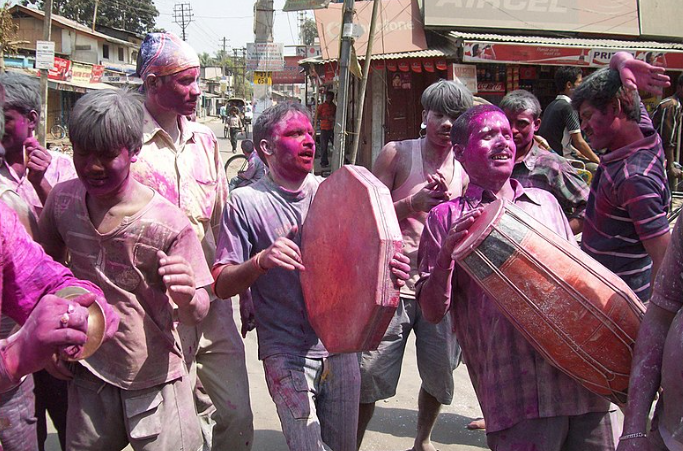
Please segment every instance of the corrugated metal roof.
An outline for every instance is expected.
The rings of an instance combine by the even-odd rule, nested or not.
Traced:
[[[381,60],[387,60],[421,58],[425,58],[432,57],[436,58],[453,56],[457,55],[458,50],[456,44],[450,44],[435,46],[429,49],[409,52],[392,53],[386,54],[372,55],[371,59],[372,61]],[[317,56],[297,61],[300,64],[321,64],[338,61],[336,59],[323,59],[322,56]],[[365,60],[365,55],[357,55],[358,60]]]
[[[452,31],[447,34],[451,39],[462,40],[488,41],[533,44],[541,44],[551,46],[583,47],[613,49],[654,50],[678,50],[683,51],[683,43],[665,43],[653,41],[634,41],[607,39],[569,38],[553,37],[527,36],[478,33],[468,33],[456,31]]]

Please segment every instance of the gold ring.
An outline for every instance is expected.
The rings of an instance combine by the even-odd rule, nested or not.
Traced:
[[[70,315],[69,314],[65,312],[60,318],[59,321],[60,321],[60,325],[62,328],[66,328],[68,325],[70,319]]]

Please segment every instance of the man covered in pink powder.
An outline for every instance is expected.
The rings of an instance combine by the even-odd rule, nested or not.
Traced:
[[[77,102],[70,119],[70,136],[74,151],[74,163],[79,179],[59,184],[51,191],[39,222],[41,239],[47,252],[62,262],[68,253],[74,274],[98,284],[121,319],[121,327],[114,337],[95,354],[62,373],[70,378],[66,449],[75,450],[123,449],[129,442],[135,450],[198,450],[202,444],[201,430],[194,407],[191,384],[174,321],[193,325],[205,318],[209,305],[208,292],[198,288],[211,283],[211,276],[198,239],[184,214],[153,190],[134,179],[130,172],[142,144],[144,114],[141,96],[123,90],[106,90],[89,92]]]
[[[308,110],[300,104],[281,103],[264,111],[255,122],[253,132],[255,146],[270,171],[257,183],[233,191],[224,212],[216,260],[213,270],[216,294],[223,299],[251,289],[259,347],[259,359],[263,361],[268,388],[275,404],[289,449],[293,451],[331,449],[337,451],[355,451],[360,381],[358,358],[356,354],[329,354],[311,325],[306,313],[299,273],[306,270],[301,261],[299,229],[305,224],[308,211],[321,180],[312,174],[315,151],[314,131]],[[398,286],[408,277],[408,258],[398,253],[390,264]]]
[[[515,146],[510,125],[503,111],[493,105],[475,106],[455,121],[451,133],[454,153],[470,177],[470,184],[463,196],[436,206],[430,212],[420,241],[419,256],[420,279],[417,288],[417,297],[425,317],[435,323],[450,314],[487,425],[487,443],[492,450],[601,451],[613,450],[615,446],[608,401],[590,392],[547,362],[513,326],[474,280],[458,269],[451,257],[455,245],[467,236],[469,228],[480,214],[480,208],[498,198],[507,199],[530,214],[564,238],[575,243],[573,234],[565,216],[556,199],[549,192],[534,188],[524,188],[515,180],[510,178],[515,161]]]
[[[131,171],[135,178],[156,191],[185,213],[202,245],[207,263],[213,265],[221,214],[228,195],[228,186],[215,135],[208,127],[185,119],[194,112],[201,92],[198,85],[199,59],[195,51],[176,36],[168,33],[149,33],[142,43],[137,64],[137,73],[142,78],[145,98],[144,107],[143,146]],[[202,422],[205,439],[213,451],[225,450],[238,451],[251,449],[253,438],[253,416],[250,405],[244,346],[234,321],[231,301],[216,301],[210,287],[204,287],[212,300],[209,313],[201,323],[195,326],[179,325],[179,331],[187,362],[192,366],[191,373],[195,372],[211,400],[206,403],[206,395],[198,389],[195,393]],[[216,422],[212,429],[210,425],[212,417]],[[213,416],[211,402],[217,410]]]
[[[4,86],[5,94],[4,113],[6,121],[2,143],[6,151],[5,159],[0,166],[0,177],[7,183],[29,204],[35,215],[39,216],[49,192],[56,183],[76,178],[72,160],[62,153],[47,150],[41,146],[33,135],[40,119],[41,105],[38,79],[27,75],[10,72],[0,75],[0,85]]]

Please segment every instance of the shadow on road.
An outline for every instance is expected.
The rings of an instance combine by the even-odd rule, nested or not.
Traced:
[[[474,419],[454,413],[442,412],[432,434],[432,442],[448,445],[466,445],[486,448],[485,432],[480,430],[471,431],[466,428],[467,424]],[[374,415],[368,427],[368,431],[374,431],[399,437],[404,437],[412,440],[415,436],[417,420],[417,410],[387,407],[382,407],[381,403],[377,403]]]

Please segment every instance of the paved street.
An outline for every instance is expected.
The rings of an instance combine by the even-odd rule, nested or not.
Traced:
[[[420,383],[416,365],[414,339],[407,344],[401,379],[396,396],[388,400],[377,403],[375,414],[370,424],[362,447],[362,451],[402,451],[411,448],[417,419],[417,399]],[[468,422],[481,415],[465,366],[461,365],[455,372],[455,395],[453,404],[444,408],[433,435],[434,443],[440,451],[469,451],[486,449],[484,431],[468,431],[465,426]],[[257,342],[255,332],[250,332],[245,341],[252,407],[254,414],[255,430],[254,451],[287,451],[274,405],[268,393],[261,364],[257,358]],[[222,124],[216,119],[204,122],[216,133],[224,162],[232,155],[229,139],[223,139]],[[47,451],[59,451],[55,433],[51,430]],[[239,328],[239,313],[235,307],[235,320]]]

